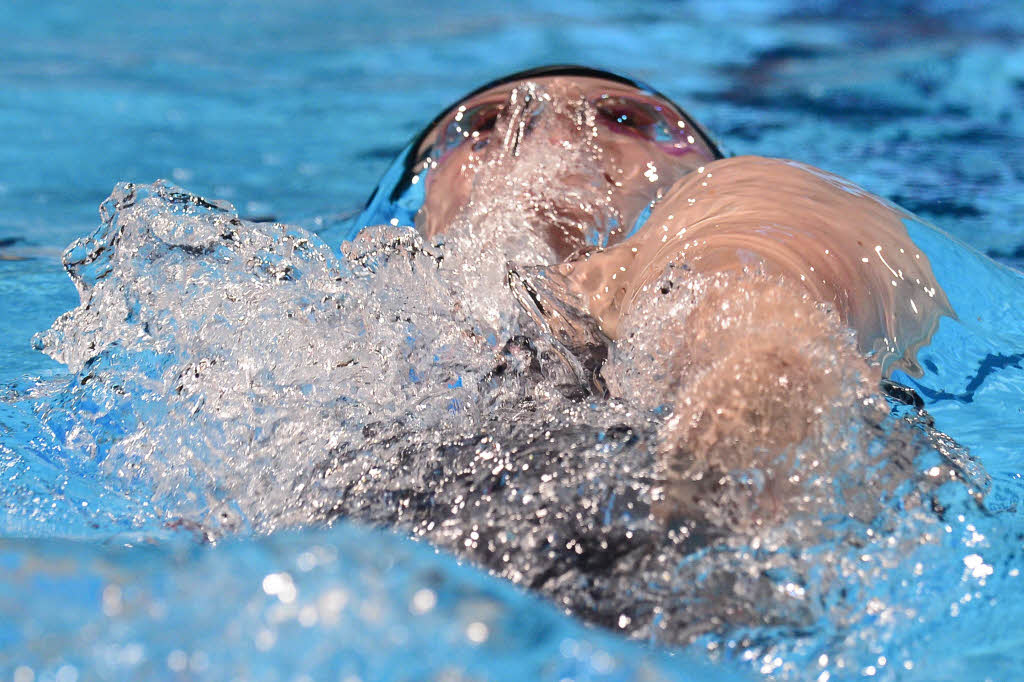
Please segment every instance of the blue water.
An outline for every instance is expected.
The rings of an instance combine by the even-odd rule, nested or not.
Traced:
[[[1009,266],[1024,264],[1024,20],[1018,2],[774,3],[736,2],[634,7],[612,2],[528,3],[492,9],[437,2],[413,8],[380,2],[366,9],[339,3],[179,2],[161,9],[137,3],[6,3],[0,6],[0,179],[0,379],[7,401],[0,412],[0,468],[7,482],[0,532],[0,673],[18,679],[253,679],[438,678],[449,672],[494,679],[720,679],[777,671],[774,661],[740,651],[722,654],[707,640],[679,653],[584,626],[528,593],[395,535],[348,524],[254,536],[244,530],[211,548],[162,523],[133,494],[98,475],[98,464],[62,451],[31,407],[57,398],[30,393],[40,380],[71,381],[64,368],[33,348],[30,339],[79,301],[59,258],[66,244],[96,228],[96,208],[117,182],[167,178],[197,194],[232,201],[244,218],[273,218],[318,232],[334,248],[386,166],[424,122],[465,91],[504,73],[544,63],[577,62],[631,74],[681,102],[731,152],[793,157],[839,174],[932,220],[959,240]],[[900,606],[900,627],[886,631],[887,610],[866,611],[856,630],[798,637],[764,628],[753,639],[787,643],[797,676],[1006,679],[1024,667],[1019,631],[1024,442],[1022,276],[925,234],[914,234],[962,319],[946,321],[922,359],[929,368],[923,379],[901,378],[919,391],[938,427],[969,448],[992,480],[984,507],[973,506],[952,491],[943,536],[887,570],[874,593],[850,601]],[[855,667],[836,669],[826,657],[845,648],[858,650]],[[857,633],[888,638],[856,648]],[[123,425],[99,422],[112,440]]]

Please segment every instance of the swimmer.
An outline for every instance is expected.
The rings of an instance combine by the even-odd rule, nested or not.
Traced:
[[[660,513],[668,519],[688,514],[708,474],[772,466],[779,452],[824,435],[824,413],[844,404],[868,423],[879,423],[886,405],[878,396],[879,381],[897,368],[919,376],[915,351],[928,343],[942,316],[955,316],[925,257],[909,237],[907,224],[924,224],[907,212],[831,174],[795,162],[757,157],[725,158],[691,118],[658,94],[609,75],[557,69],[519,74],[479,90],[441,115],[409,149],[390,177],[395,189],[379,188],[361,222],[402,209],[424,236],[471,236],[458,246],[491,250],[498,243],[510,261],[509,283],[523,307],[586,364],[598,385],[610,393],[672,406],[673,413],[660,434],[666,482]],[[785,508],[791,498],[785,466],[763,486],[764,510]],[[660,367],[636,387],[618,360],[638,348],[649,349],[644,361]],[[681,298],[664,307],[674,313],[650,325],[650,300],[671,291]],[[511,200],[512,211],[495,210],[494,196]],[[859,419],[851,413],[832,421]]]

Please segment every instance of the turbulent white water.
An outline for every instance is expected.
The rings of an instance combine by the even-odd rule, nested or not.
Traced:
[[[119,187],[102,208],[103,223],[94,235],[73,245],[64,259],[83,301],[37,340],[41,348],[75,373],[67,385],[51,385],[37,413],[52,431],[65,467],[97,476],[166,526],[192,528],[204,538],[326,524],[342,516],[411,533],[542,594],[584,618],[642,637],[681,644],[701,635],[712,652],[737,647],[786,656],[778,665],[797,671],[805,642],[838,637],[838,656],[856,660],[871,649],[863,635],[881,638],[910,622],[915,607],[885,588],[895,569],[941,541],[949,511],[970,507],[985,478],[955,444],[930,428],[926,414],[894,400],[891,416],[883,399],[852,375],[821,409],[821,426],[807,437],[736,469],[711,465],[685,446],[665,450],[673,428],[670,405],[681,395],[706,405],[721,398],[698,378],[665,386],[664,331],[686,319],[693,339],[750,319],[742,305],[702,318],[692,312],[722,296],[722,280],[683,279],[668,271],[663,290],[614,348],[603,371],[617,398],[598,395],[572,358],[519,308],[503,277],[471,278],[472,268],[503,267],[457,251],[458,240],[430,246],[407,228],[368,228],[339,255],[316,236],[293,226],[245,223],[227,205],[213,204],[163,184]],[[812,355],[832,365],[850,346],[849,336],[837,328]],[[733,284],[729,296],[772,285],[754,277]],[[682,489],[690,502],[664,512]]]
[[[73,246],[65,261],[82,295],[82,306],[61,318],[39,341],[45,350],[80,375],[66,418],[117,419],[125,434],[111,443],[89,428],[72,429],[77,448],[103,463],[110,476],[142,480],[153,488],[154,502],[165,515],[191,517],[214,533],[244,524],[262,532],[316,518],[328,501],[312,473],[331,453],[344,452],[351,463],[372,463],[375,444],[398,433],[456,432],[483,410],[517,392],[509,380],[490,386],[486,377],[501,361],[501,348],[486,339],[473,318],[475,299],[458,295],[439,272],[440,254],[430,252],[406,229],[369,231],[341,259],[314,235],[287,226],[243,224],[230,213],[163,186],[137,188],[124,186],[103,206],[107,222],[96,235]]]

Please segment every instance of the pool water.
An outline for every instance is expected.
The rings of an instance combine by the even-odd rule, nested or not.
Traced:
[[[5,340],[0,352],[0,463],[6,480],[0,523],[0,670],[14,679],[524,679],[732,679],[736,677],[1006,679],[1024,667],[1018,635],[1024,421],[1024,316],[1021,312],[1024,206],[1024,18],[1014,3],[813,4],[740,2],[624,9],[620,3],[523,4],[499,9],[377,4],[370,10],[331,4],[183,3],[160,9],[125,3],[1,7],[0,266]],[[839,512],[699,546],[664,538],[643,520],[652,442],[660,417],[628,404],[574,400],[556,392],[558,365],[536,344],[504,342],[516,316],[474,317],[474,309],[504,310],[501,298],[470,290],[432,265],[438,254],[395,231],[377,230],[341,248],[374,184],[411,136],[443,106],[492,77],[542,63],[580,62],[642,78],[684,105],[730,152],[792,157],[837,172],[933,221],[966,246],[929,232],[912,233],[957,311],[922,354],[924,377],[896,376],[922,397],[928,415],[897,406],[916,426],[888,425],[917,452],[905,480],[857,471],[837,479]],[[219,202],[207,206],[155,179]],[[96,228],[64,261],[61,251]]]

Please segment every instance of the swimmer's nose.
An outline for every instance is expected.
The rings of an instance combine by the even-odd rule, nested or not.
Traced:
[[[534,126],[536,118],[543,112],[545,100],[550,100],[549,96],[544,89],[533,83],[527,83],[513,89],[509,96],[509,100],[507,108],[507,124],[502,141],[502,146],[505,151],[513,156],[519,156],[521,145]]]

